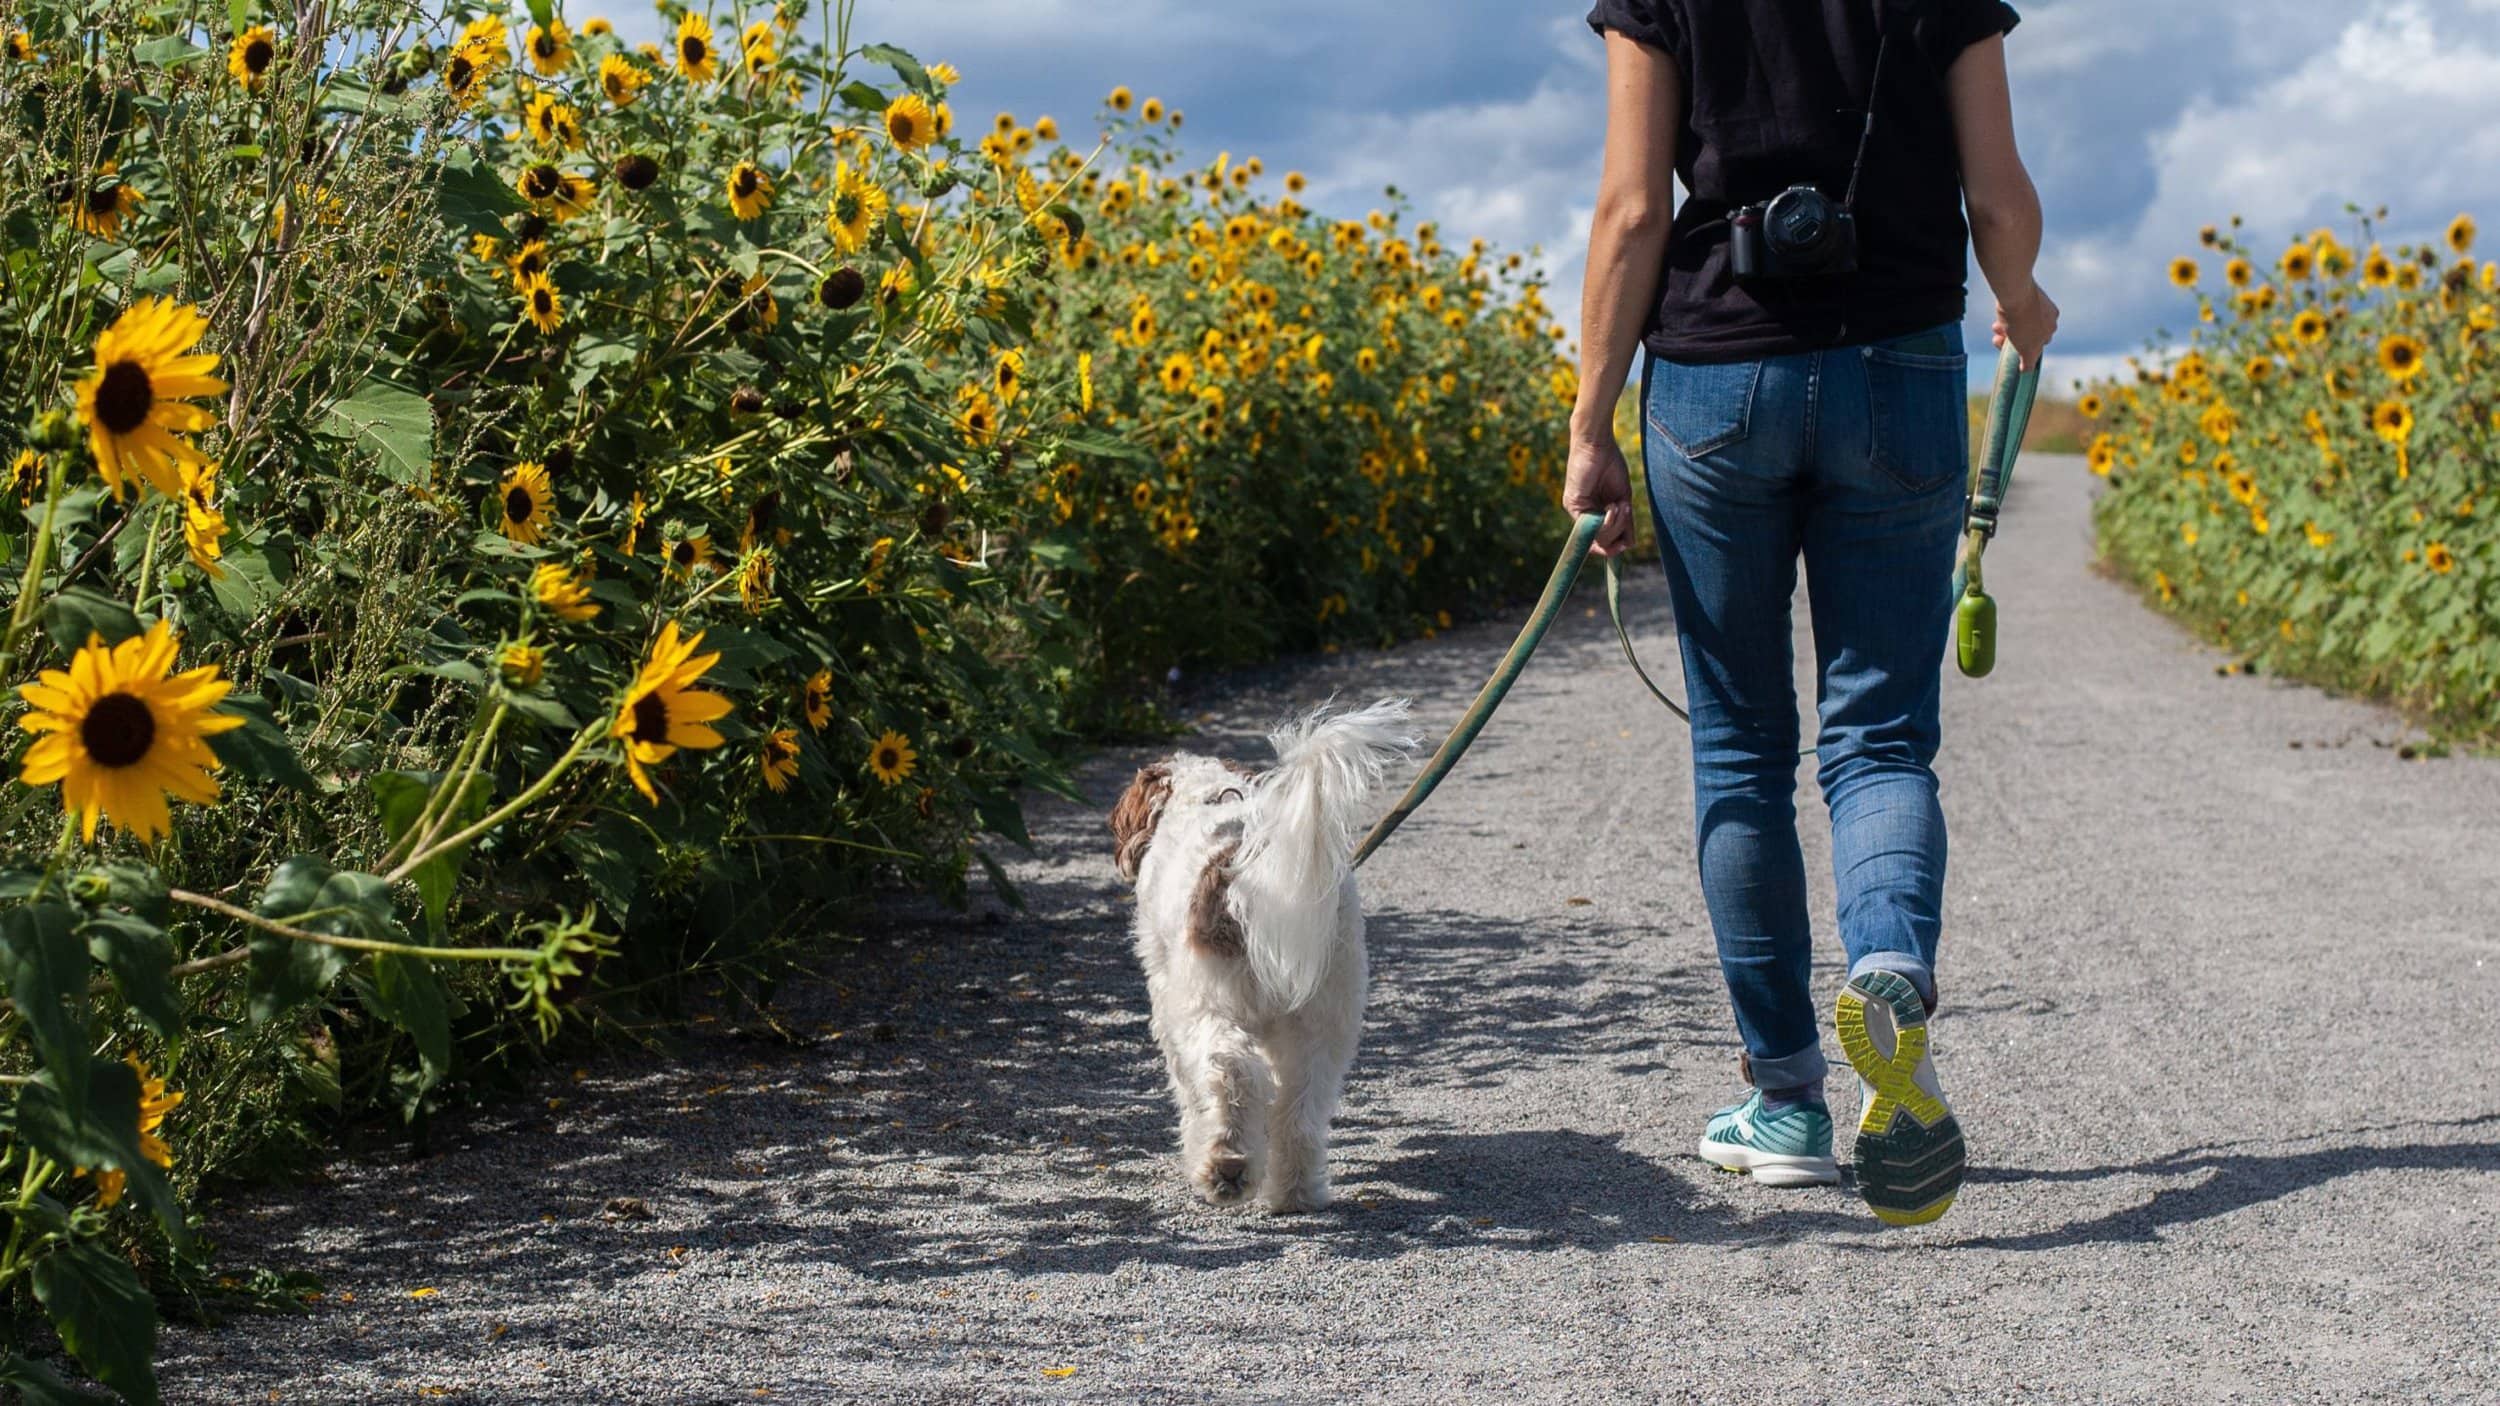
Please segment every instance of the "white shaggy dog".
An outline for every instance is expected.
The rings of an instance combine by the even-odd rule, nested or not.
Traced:
[[[1360,816],[1390,767],[1416,745],[1401,729],[1410,709],[1402,699],[1347,712],[1321,708],[1270,733],[1278,765],[1259,775],[1226,761],[1183,753],[1140,770],[1110,818],[1121,875],[1137,883],[1136,946],[1148,979],[1154,1033],[1163,1051],[1180,1114],[1183,1168],[1207,1201],[1227,1205],[1254,1193],[1275,1213],[1315,1209],[1328,1203],[1326,1139],[1359,1038],[1367,976],[1363,918],[1350,861]]]

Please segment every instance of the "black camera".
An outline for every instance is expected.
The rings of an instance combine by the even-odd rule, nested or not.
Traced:
[[[1858,268],[1857,231],[1853,212],[1810,185],[1794,185],[1768,201],[1736,208],[1730,215],[1732,268],[1737,279],[1790,279],[1852,273]]]

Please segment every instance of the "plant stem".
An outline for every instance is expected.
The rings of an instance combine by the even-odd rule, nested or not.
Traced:
[[[431,947],[311,932],[280,920],[273,920],[222,900],[180,889],[168,889],[169,899],[215,913],[292,940],[352,950],[430,959],[453,960],[532,961],[540,954],[534,949],[484,948],[475,949]],[[223,963],[228,954],[209,960]]]
[[[530,786],[502,807],[457,833],[424,846],[403,860],[384,877],[386,882],[399,883],[437,854],[463,846],[491,830],[541,797],[554,783],[605,732],[602,719],[585,727],[570,749]]]
[[[60,500],[65,486],[67,453],[56,453],[49,480],[43,523],[30,549],[30,557],[10,619],[5,637],[0,637],[0,678],[9,677],[18,660],[17,646],[22,633],[32,616],[43,570],[48,562]]]

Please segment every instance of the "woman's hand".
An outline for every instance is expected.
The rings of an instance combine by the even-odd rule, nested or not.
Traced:
[[[1604,514],[1605,521],[1592,546],[1593,555],[1610,558],[1630,546],[1633,523],[1630,480],[1627,463],[1610,426],[1587,434],[1573,433],[1562,500],[1564,508],[1575,516],[1592,512]]]
[[[2016,349],[2021,369],[2028,371],[2039,365],[2043,351],[2058,329],[2059,309],[2035,281],[2030,286],[2028,295],[2014,303],[1999,302],[1991,340],[2000,349],[2010,342]]]

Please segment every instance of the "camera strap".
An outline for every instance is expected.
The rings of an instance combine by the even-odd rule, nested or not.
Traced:
[[[1888,26],[1885,21],[1883,0],[1875,0],[1874,9],[1878,28],[1879,40],[1876,58],[1867,93],[1865,118],[1846,190],[1840,207],[1845,211],[1853,211],[1855,195],[1876,120],[1876,110],[1889,42]]]

